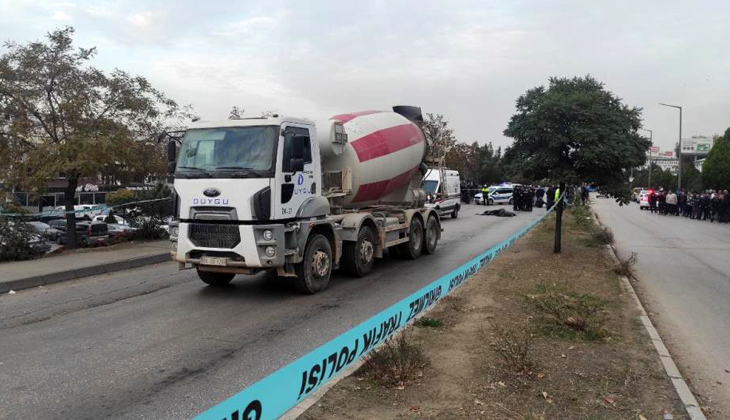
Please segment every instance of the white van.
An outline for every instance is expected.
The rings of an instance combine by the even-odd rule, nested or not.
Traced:
[[[458,171],[446,169],[429,169],[423,181],[423,189],[428,195],[428,201],[425,207],[432,207],[436,209],[442,217],[448,214],[453,218],[457,218],[461,206],[460,197],[461,193],[460,186],[460,176]]]

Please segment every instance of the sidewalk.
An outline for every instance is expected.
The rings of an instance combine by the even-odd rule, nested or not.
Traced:
[[[12,290],[20,290],[63,281],[128,269],[161,262],[170,261],[170,244],[168,240],[146,242],[132,242],[117,246],[89,249],[32,260],[0,264],[0,294],[6,293]]]

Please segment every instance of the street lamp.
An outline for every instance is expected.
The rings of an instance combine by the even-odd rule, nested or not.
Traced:
[[[678,163],[679,161],[678,168],[678,189],[682,190],[681,189],[682,164],[682,107],[680,106],[672,105],[663,103],[659,103],[660,105],[674,108],[679,109],[679,132]]]
[[[652,167],[652,163],[651,159],[652,157],[653,139],[653,131],[651,130],[642,128],[642,130],[647,131],[650,133],[650,141],[651,145],[649,153],[648,178],[648,183],[647,188],[651,190],[651,179]]]

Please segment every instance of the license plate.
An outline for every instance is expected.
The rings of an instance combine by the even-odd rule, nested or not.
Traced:
[[[202,265],[221,266],[227,266],[227,258],[206,257],[202,257],[200,262]]]

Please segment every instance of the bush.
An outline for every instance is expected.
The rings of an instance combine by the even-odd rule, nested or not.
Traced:
[[[37,255],[32,248],[30,242],[35,236],[33,229],[23,221],[11,221],[5,218],[0,218],[0,261],[15,261],[33,259]]]
[[[595,240],[602,244],[611,245],[614,241],[614,236],[610,228],[606,227],[598,227],[593,231],[592,235]]]
[[[629,258],[625,260],[620,260],[616,266],[614,267],[614,271],[617,275],[622,276],[628,277],[630,278],[634,276],[634,268],[637,258],[637,253],[632,252]]]
[[[126,189],[120,189],[113,192],[108,193],[106,199],[106,204],[111,207],[112,206],[116,206],[136,201],[136,197],[134,193],[130,190]]]
[[[370,377],[374,380],[382,385],[389,386],[401,384],[405,383],[414,379],[418,376],[418,372],[428,364],[428,360],[425,355],[420,343],[414,341],[405,332],[397,338],[387,342],[379,349],[368,356],[362,368],[361,373]]]
[[[417,327],[424,328],[441,328],[444,324],[442,320],[428,317],[424,316],[416,320],[413,324]]]
[[[574,292],[561,293],[557,292],[548,292],[543,294],[528,296],[534,306],[543,317],[543,331],[567,338],[583,338],[589,340],[596,340],[606,336],[607,332],[603,327],[605,320],[605,310],[606,302],[599,298],[589,294],[578,294]]]
[[[526,329],[520,334],[505,329],[497,325],[493,325],[494,335],[492,336],[482,333],[482,339],[488,342],[490,347],[501,357],[509,369],[517,373],[530,373],[533,369],[535,365],[531,356],[533,341],[532,335]]]

